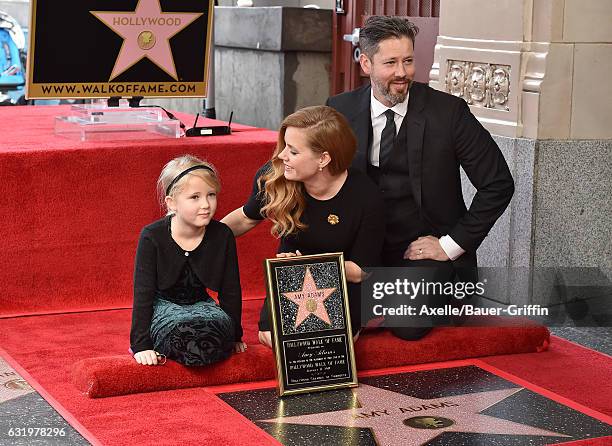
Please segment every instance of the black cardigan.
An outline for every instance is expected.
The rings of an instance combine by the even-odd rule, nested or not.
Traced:
[[[220,307],[232,318],[235,328],[235,340],[239,341],[242,336],[241,318],[242,300],[235,240],[231,230],[224,224],[213,219],[207,227],[203,240],[197,248],[186,253],[172,238],[169,229],[170,215],[143,228],[141,232],[136,255],[134,275],[134,298],[130,342],[133,353],[154,348],[150,335],[150,328],[156,292],[167,290],[174,286],[187,262],[205,287],[218,293]]]

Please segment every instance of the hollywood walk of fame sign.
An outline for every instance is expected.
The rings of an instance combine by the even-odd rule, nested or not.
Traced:
[[[357,382],[343,257],[342,253],[270,259],[266,260],[266,272],[267,290],[270,304],[271,324],[280,395],[333,389],[356,386]]]
[[[212,33],[213,0],[87,0],[66,3],[48,0],[33,0],[30,30],[30,42],[27,73],[28,77],[27,98],[106,98],[114,96],[177,97],[205,97],[208,74],[208,55]]]

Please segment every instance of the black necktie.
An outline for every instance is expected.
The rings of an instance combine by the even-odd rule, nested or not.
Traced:
[[[396,133],[395,119],[395,114],[393,110],[389,109],[384,113],[387,120],[384,128],[381,135],[380,145],[379,160],[379,167],[383,167],[390,157],[394,144]]]

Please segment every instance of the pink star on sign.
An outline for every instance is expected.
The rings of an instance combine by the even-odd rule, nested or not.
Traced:
[[[317,317],[326,323],[332,325],[330,320],[324,302],[337,288],[326,288],[318,289],[309,268],[307,267],[301,291],[282,293],[285,297],[298,305],[298,311],[295,322],[295,329],[311,314]]]
[[[109,80],[113,79],[145,57],[149,59],[176,80],[178,79],[172,53],[169,42],[170,38],[185,28],[202,15],[202,13],[192,13],[162,12],[160,7],[159,0],[139,0],[135,12],[113,12],[89,11],[96,17],[124,39]]]

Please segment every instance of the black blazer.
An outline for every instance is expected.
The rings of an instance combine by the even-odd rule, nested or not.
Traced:
[[[472,114],[464,100],[433,89],[425,84],[414,82],[410,89],[407,115],[403,118],[407,127],[407,140],[405,148],[408,152],[411,186],[415,202],[428,222],[442,234],[449,234],[466,252],[462,257],[475,259],[476,250],[509,203],[514,191],[514,183],[507,164],[500,150],[489,133]],[[358,140],[358,149],[352,165],[363,171],[367,171],[369,147],[371,143],[372,128],[370,112],[370,85],[329,98],[326,104],[338,110],[347,118]],[[465,207],[461,189],[460,165],[464,170],[477,191],[469,209]]]

